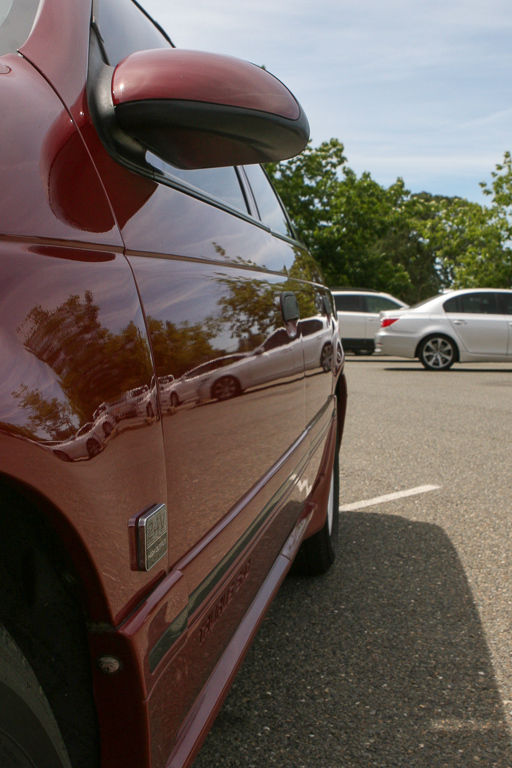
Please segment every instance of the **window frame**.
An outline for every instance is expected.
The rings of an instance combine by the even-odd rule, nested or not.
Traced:
[[[503,314],[501,304],[498,298],[496,291],[492,290],[486,291],[477,291],[458,295],[458,296],[448,298],[443,304],[443,309],[446,314],[460,314],[471,315],[494,316]],[[494,305],[497,311],[491,312],[484,312],[467,310],[463,308],[463,303],[465,299],[468,299],[473,296],[481,297],[486,296],[494,296]],[[446,306],[452,303],[455,305],[457,309],[447,309]]]
[[[257,164],[266,178],[272,192],[283,214],[283,217],[288,227],[289,233],[286,234],[273,229],[262,219],[259,209],[257,199],[244,166],[240,167],[245,182],[250,192],[252,203],[252,207],[254,211],[254,218],[273,234],[286,240],[291,240],[295,242],[300,242],[298,238],[292,222],[288,213],[264,166],[260,164]]]

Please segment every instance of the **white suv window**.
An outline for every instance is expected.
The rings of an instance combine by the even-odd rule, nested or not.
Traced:
[[[374,313],[401,308],[400,304],[386,297],[381,296],[377,295],[366,295],[367,311]]]
[[[346,294],[334,294],[335,305],[338,312],[365,312],[366,308],[363,296],[356,294]]]

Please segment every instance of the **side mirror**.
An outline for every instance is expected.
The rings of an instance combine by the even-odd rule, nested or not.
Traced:
[[[124,145],[131,156],[149,151],[182,170],[278,161],[294,156],[303,150],[309,138],[309,123],[297,100],[281,82],[260,67],[229,56],[169,48],[137,52],[125,58],[115,68],[105,67],[96,83],[94,96],[96,120],[100,122],[100,133],[110,148],[122,152]]]

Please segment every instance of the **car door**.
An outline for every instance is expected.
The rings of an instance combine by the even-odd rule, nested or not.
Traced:
[[[288,277],[287,287],[298,301],[298,332],[301,338],[306,381],[305,398],[305,423],[309,441],[309,462],[304,466],[301,486],[307,494],[311,490],[319,467],[333,413],[337,406],[333,388],[333,373],[334,369],[333,350],[341,348],[339,330],[332,295],[320,285],[322,277],[317,266],[305,248],[290,242],[292,229],[282,205],[263,170],[258,166],[249,166],[244,168],[260,217],[275,233],[275,248],[279,247],[286,265]]]
[[[506,356],[508,348],[509,330],[509,323],[506,316],[502,312],[495,291],[484,292],[480,291],[460,295],[445,302],[444,308],[454,333],[469,353],[477,355]]]
[[[507,353],[508,357],[512,357],[512,292],[497,292],[497,296],[500,309],[504,316],[505,316],[508,328],[508,340]]]
[[[295,323],[284,322],[283,297],[291,292],[283,251],[287,247],[260,220],[242,170],[233,167],[183,172],[147,152],[145,160],[152,170],[143,174],[116,164],[92,132],[87,134],[88,146],[101,174],[117,220],[145,312],[157,379],[173,375],[178,394],[180,377],[194,379],[194,369],[204,365],[200,391],[207,390],[208,365],[217,376],[217,360],[229,362],[222,370],[229,397],[210,397],[162,410],[162,431],[165,450],[170,568],[188,591],[187,609],[171,622],[164,618],[149,651],[148,687],[159,680],[149,700],[156,722],[160,711],[173,711],[179,724],[199,693],[262,584],[302,511],[307,491],[296,483],[308,460],[309,438],[305,426],[305,387],[302,342]],[[115,11],[120,1],[103,0],[96,9],[100,37],[91,44],[106,51],[111,66],[138,48],[139,30],[144,47],[157,47],[142,31],[151,22],[140,12],[134,27],[124,15],[129,28],[124,47],[120,45]],[[277,353],[263,385],[246,391],[236,372],[240,354],[250,357],[274,334],[287,339],[285,363]],[[159,749],[168,754],[176,734],[171,724],[159,734]],[[177,703],[172,696],[178,677],[184,694]],[[170,662],[166,655],[171,644],[177,649]],[[136,5],[126,2],[131,14],[137,12]]]

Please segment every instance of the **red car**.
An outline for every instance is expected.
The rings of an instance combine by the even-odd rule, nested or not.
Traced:
[[[0,531],[0,751],[3,765],[70,768],[175,768],[191,765],[268,606],[292,563],[307,575],[326,571],[334,560],[337,535],[339,450],[346,402],[343,356],[333,301],[308,253],[300,243],[260,164],[300,153],[308,138],[308,124],[299,104],[285,86],[261,68],[233,58],[175,49],[166,34],[131,0],[11,0],[0,11],[0,99],[2,119],[0,146]],[[168,407],[173,384],[201,365],[226,361],[255,360],[268,338],[280,338],[269,375],[250,386]]]

